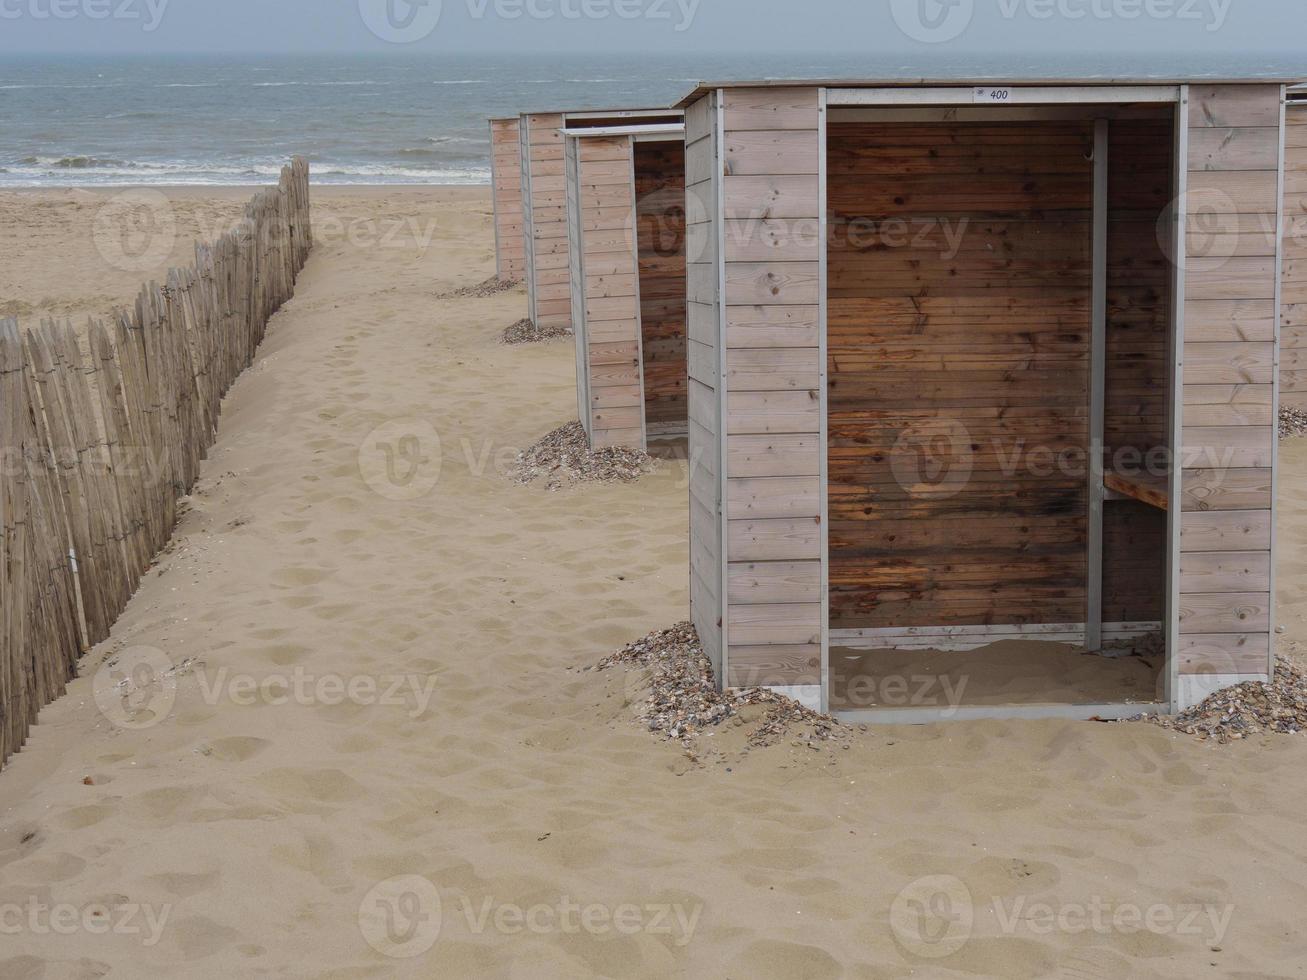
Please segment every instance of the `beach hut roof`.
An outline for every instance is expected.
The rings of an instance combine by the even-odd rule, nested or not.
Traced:
[[[639,125],[595,127],[584,129],[568,129],[560,130],[565,137],[578,139],[603,138],[630,136],[640,139],[662,140],[671,141],[684,139],[685,129],[684,124],[660,124],[656,125]]]
[[[603,119],[631,119],[673,117],[683,117],[683,110],[678,106],[662,108],[613,108],[561,109],[557,108],[525,111],[519,115],[525,116],[559,114],[570,120]]]
[[[857,79],[805,78],[717,81],[702,81],[673,107],[683,109],[688,107],[713,90],[748,88],[893,88],[897,89],[940,88],[996,84],[1000,85],[1018,83],[1022,85],[1058,87],[1168,86],[1198,83],[1210,85],[1259,84],[1288,84],[1301,90],[1307,96],[1307,86],[1301,74],[1287,76],[1269,75],[1226,78],[1194,76],[1182,78],[1131,77],[1064,78],[1027,77],[1016,75],[981,77],[983,76]]]

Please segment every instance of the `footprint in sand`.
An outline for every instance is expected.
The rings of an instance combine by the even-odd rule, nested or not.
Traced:
[[[60,823],[70,829],[82,829],[97,825],[112,816],[114,812],[114,808],[105,805],[94,804],[74,808],[57,817]]]
[[[156,884],[172,896],[179,899],[188,898],[211,890],[218,886],[220,878],[219,872],[209,872],[205,873],[162,873],[148,876],[146,880]]]
[[[308,800],[324,803],[343,803],[359,799],[367,795],[364,787],[340,769],[306,769],[282,768],[267,771],[258,777],[258,782],[281,800]]]
[[[737,962],[743,976],[794,976],[812,980],[834,979],[843,976],[844,971],[840,964],[826,951],[816,946],[773,939],[756,940],[744,950]]]
[[[317,584],[330,577],[331,572],[321,568],[293,566],[291,567],[284,567],[273,574],[272,581],[283,588],[300,587]]]
[[[250,736],[232,736],[211,741],[206,745],[208,757],[227,762],[244,762],[252,759],[267,749],[272,743],[266,739]]]

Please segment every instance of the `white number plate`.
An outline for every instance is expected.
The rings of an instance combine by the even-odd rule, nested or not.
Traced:
[[[1011,88],[988,88],[980,87],[973,90],[974,104],[1005,104],[1017,101],[1017,91]]]

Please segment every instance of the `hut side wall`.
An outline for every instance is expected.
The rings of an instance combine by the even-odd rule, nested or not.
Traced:
[[[1273,618],[1273,468],[1277,451],[1275,368],[1279,255],[1266,255],[1266,229],[1277,227],[1280,193],[1282,90],[1279,85],[1191,86],[1188,119],[1188,210],[1191,216],[1211,209],[1213,198],[1237,216],[1217,253],[1202,225],[1190,226],[1186,250],[1183,364],[1183,510],[1181,517],[1179,588],[1178,698],[1182,706],[1202,697],[1215,683],[1265,677],[1271,671]]]
[[[723,484],[717,477],[722,471],[722,448],[720,355],[722,326],[719,282],[718,201],[720,186],[720,137],[717,124],[717,97],[714,93],[699,100],[686,112],[686,148],[687,370],[688,451],[691,464],[690,497],[690,584],[691,618],[720,682],[724,677],[722,632]]]
[[[528,289],[532,318],[538,327],[571,329],[571,306],[563,138],[561,131],[565,119],[561,113],[527,114],[523,117],[524,153],[526,172],[524,179],[524,206],[529,214],[530,243],[526,252]]]
[[[1307,103],[1289,103],[1286,121],[1286,163],[1284,203],[1285,211],[1281,341],[1280,348],[1280,394],[1283,407],[1307,410]]]
[[[584,305],[578,313],[584,335],[591,442],[594,448],[625,446],[644,448],[639,315],[640,298],[635,233],[632,220],[635,206],[630,138],[589,138],[577,141],[577,185],[581,262],[580,298]]]
[[[727,90],[722,94],[723,241],[725,326],[726,639],[726,680],[729,686],[778,686],[807,703],[820,703],[825,604],[823,600],[822,363],[820,328],[822,304],[822,108],[817,88]]]
[[[496,246],[496,274],[501,280],[514,281],[522,279],[525,272],[525,258],[520,135],[520,121],[516,119],[490,120],[492,160],[492,184]]]
[[[685,146],[679,141],[635,142],[634,163],[639,255],[640,303],[646,435],[685,433],[687,421],[685,197]]]

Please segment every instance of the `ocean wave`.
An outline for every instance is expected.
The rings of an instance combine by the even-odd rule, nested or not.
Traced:
[[[30,157],[0,170],[0,187],[66,186],[70,183],[94,186],[178,185],[213,186],[271,183],[281,173],[281,162],[255,162],[236,164],[182,161],[133,162],[87,167],[60,164],[67,158]],[[487,184],[490,179],[490,168],[479,166],[439,165],[439,161],[428,161],[428,165],[367,164],[342,162],[316,163],[313,167],[313,181],[331,184]]]
[[[342,87],[391,86],[398,83],[388,81],[372,80],[331,80],[329,81],[275,81],[246,83],[254,87]]]
[[[47,167],[59,169],[87,169],[124,168],[133,166],[130,162],[109,158],[98,158],[87,155],[72,155],[74,156],[53,157],[27,156],[17,162],[22,165],[32,167]]]
[[[476,79],[459,79],[457,80],[435,80],[430,84],[437,85],[460,85],[483,84],[488,84],[488,80]]]

